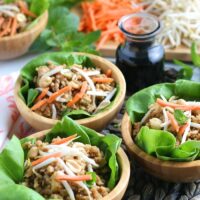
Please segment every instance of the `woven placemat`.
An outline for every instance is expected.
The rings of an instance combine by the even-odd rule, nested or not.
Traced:
[[[123,199],[124,200],[200,200],[200,180],[195,182],[189,183],[171,183],[160,180],[146,173],[134,160],[128,153],[124,144],[122,144],[123,149],[124,149],[129,157],[129,159],[131,163],[131,177],[130,179],[128,188]],[[120,130],[121,122],[124,112],[124,106],[118,115],[115,119],[114,119],[112,123],[108,125],[107,129],[106,129],[101,133],[105,134],[110,133],[108,132],[115,134],[120,137],[121,137],[121,132]]]

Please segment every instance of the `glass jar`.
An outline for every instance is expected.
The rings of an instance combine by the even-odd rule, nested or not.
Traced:
[[[162,45],[156,42],[156,37],[161,30],[161,26],[160,22],[157,18],[152,15],[144,13],[137,14],[132,14],[122,17],[119,22],[119,27],[121,31],[122,31],[126,38],[125,43],[120,45],[117,49],[116,56],[116,63],[124,75],[127,83],[127,90],[130,92],[135,92],[141,89],[151,85],[162,81],[164,72],[164,49]]]

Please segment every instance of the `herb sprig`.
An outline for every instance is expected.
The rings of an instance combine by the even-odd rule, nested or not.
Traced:
[[[69,9],[73,6],[82,1],[80,0],[49,0],[50,7],[49,8],[49,20],[46,28],[35,42],[30,49],[30,51],[34,52],[50,50],[59,50],[67,52],[73,52],[71,51],[80,52],[85,52],[89,53],[98,54],[98,53],[95,49],[94,43],[97,41],[100,36],[100,31],[97,31],[86,34],[78,31],[80,20],[78,16],[70,11]]]
[[[191,80],[191,79],[193,75],[193,68],[191,66],[180,61],[175,59],[174,62],[176,64],[180,66],[181,68],[181,70],[179,72],[179,78],[190,80]],[[191,54],[192,62],[195,66],[196,67],[200,68],[200,55],[198,55],[197,50],[197,46],[193,41],[191,48]]]

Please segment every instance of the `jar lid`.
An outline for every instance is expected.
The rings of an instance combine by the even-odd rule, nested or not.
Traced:
[[[148,39],[154,37],[160,32],[161,28],[161,24],[158,18],[152,15],[145,13],[138,13],[136,14],[132,14],[124,16],[121,18],[118,25],[122,32],[129,37],[133,38],[134,39]]]

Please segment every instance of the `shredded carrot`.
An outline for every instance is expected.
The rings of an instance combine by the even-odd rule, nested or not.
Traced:
[[[76,134],[69,136],[70,137],[59,139],[61,140],[57,140],[53,142],[52,143],[52,144],[59,145],[69,141],[77,137],[77,134]]]
[[[11,28],[12,18],[10,18],[4,22],[5,27],[1,33],[0,32],[0,37],[7,35],[9,33],[10,33]]]
[[[112,70],[110,69],[108,69],[106,73],[107,78],[108,77],[111,77],[112,75]]]
[[[108,41],[112,41],[118,44],[124,41],[124,37],[122,33],[120,31],[118,27],[118,22],[119,20],[122,16],[130,14],[139,12],[143,10],[143,6],[138,5],[138,6],[133,7],[132,3],[139,4],[140,0],[135,0],[131,1],[127,0],[111,0],[107,1],[103,0],[95,0],[91,2],[85,2],[85,1],[81,4],[82,6],[83,15],[81,19],[81,24],[80,22],[79,30],[87,33],[93,31],[97,30],[101,30],[101,36],[97,44],[97,49],[101,49]]]
[[[69,86],[65,86],[65,87],[59,90],[51,95],[48,100],[48,103],[53,103],[51,102],[55,101],[56,98],[65,93],[71,91],[71,87]]]
[[[11,30],[11,34],[10,35],[12,36],[16,34],[17,28],[17,21],[16,17],[14,18],[13,18]]]
[[[59,153],[55,153],[45,156],[44,156],[36,160],[31,163],[32,165],[33,166],[34,166],[41,163],[46,160],[50,158],[57,157],[61,157],[62,155],[62,153],[58,152]]]
[[[32,106],[31,110],[34,111],[38,109],[47,103],[47,99],[42,99],[44,100],[41,100],[34,105]]]
[[[188,123],[184,124],[184,125],[180,127],[179,131],[179,135],[183,135],[185,131],[189,124],[190,123]]]
[[[39,96],[36,98],[35,102],[37,102],[45,97],[47,93],[49,90],[49,88],[44,88]]]
[[[111,78],[93,78],[93,81],[97,83],[112,83],[114,80]]]
[[[55,179],[58,181],[65,181],[63,180],[70,181],[87,181],[92,180],[92,176],[88,174],[89,175],[81,175],[77,176],[63,175],[57,176]]]
[[[0,17],[0,28],[5,20],[3,17]]]
[[[182,105],[174,103],[166,102],[161,99],[158,98],[156,101],[160,106],[165,107],[167,106],[175,109],[178,109],[187,111],[200,110],[200,106],[198,105]]]
[[[22,1],[19,1],[17,2],[19,6],[22,13],[26,15],[31,17],[36,18],[37,16],[28,9],[26,3]]]
[[[168,112],[167,111],[167,115],[169,119],[171,122],[172,127],[173,127],[178,134],[179,131],[179,127],[178,123],[175,118],[174,115]]]
[[[87,90],[88,86],[87,82],[85,81],[84,81],[81,88],[80,92],[76,94],[72,100],[67,103],[67,107],[71,107],[76,103],[83,97]]]

